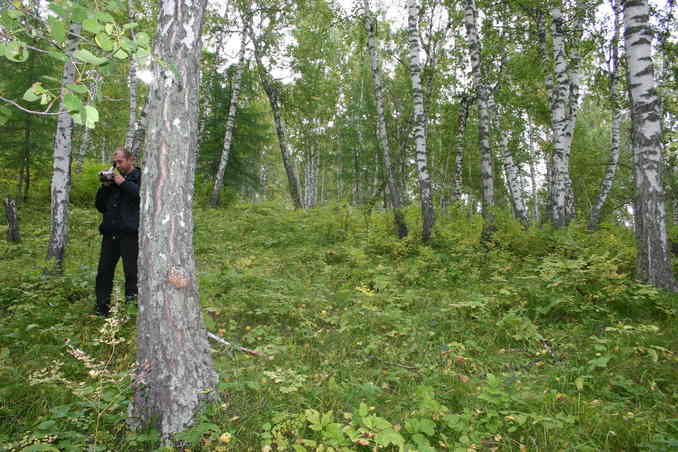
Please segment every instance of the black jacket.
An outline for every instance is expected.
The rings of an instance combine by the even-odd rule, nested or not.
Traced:
[[[139,213],[140,199],[139,194],[141,178],[141,171],[137,167],[125,177],[125,181],[119,185],[112,183],[108,186],[103,185],[97,190],[95,206],[103,215],[102,223],[99,228],[100,232],[105,235],[124,233],[134,233],[138,232],[139,222]]]

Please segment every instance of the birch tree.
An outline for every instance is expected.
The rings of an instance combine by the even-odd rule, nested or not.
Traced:
[[[619,65],[619,58],[618,51],[621,25],[620,20],[620,10],[617,0],[611,0],[611,5],[614,16],[614,23],[613,36],[610,47],[609,88],[609,97],[612,110],[611,139],[611,148],[610,157],[603,180],[602,179],[600,190],[591,211],[588,228],[592,230],[597,229],[600,221],[601,212],[604,205],[611,190],[618,166],[620,151],[620,135],[622,115],[618,93]]]
[[[249,36],[254,48],[254,54],[260,81],[269,101],[272,112],[279,144],[283,164],[287,176],[288,184],[288,189],[295,209],[299,209],[303,207],[299,189],[298,181],[289,150],[286,125],[282,117],[281,106],[281,95],[279,83],[275,81],[264,64],[262,57],[263,56],[261,38],[256,36],[250,23],[248,27]],[[275,21],[271,20],[269,23],[269,27],[273,25]]]
[[[376,38],[376,19],[373,15],[369,7],[368,0],[364,0],[363,4],[365,11],[365,19],[368,36],[368,51],[370,55],[370,64],[374,88],[374,94],[377,113],[377,137],[382,151],[384,171],[389,194],[390,201],[394,212],[394,220],[398,233],[399,238],[403,238],[407,236],[408,232],[408,228],[401,210],[402,207],[400,191],[396,179],[391,157],[384,110],[384,99],[380,65],[378,57]]]
[[[70,183],[73,119],[66,109],[66,97],[62,94],[61,98],[54,142],[53,161],[53,170],[51,182],[51,231],[47,254],[49,270],[61,272],[68,239],[69,209],[68,209],[70,189]],[[73,55],[77,48],[81,24],[73,23],[69,29],[69,35],[66,45],[66,61],[64,65],[62,83],[62,93],[66,91],[66,86],[74,82],[76,69]]]
[[[665,199],[661,175],[663,162],[661,138],[661,120],[659,100],[657,96],[653,62],[651,58],[653,34],[649,22],[649,6],[647,0],[626,0],[624,4],[624,38],[627,63],[627,80],[631,103],[631,115],[633,127],[632,145],[633,149],[636,196],[634,207],[635,227],[637,248],[636,273],[638,278],[660,288],[678,291],[673,274],[667,240]]]
[[[423,90],[421,85],[420,46],[418,32],[418,8],[416,0],[408,0],[408,35],[410,64],[409,64],[412,89],[414,112],[415,156],[420,193],[420,199],[422,218],[422,240],[425,244],[430,241],[435,218],[435,214],[432,197],[431,182],[428,166],[426,139],[426,114],[424,108]]]
[[[228,114],[225,127],[225,132],[223,148],[210,200],[211,207],[218,207],[220,194],[223,187],[225,170],[228,163],[232,140],[236,113],[240,94],[242,74],[245,62],[246,38],[247,25],[243,25],[240,48],[231,91],[231,95]]]
[[[217,375],[213,367],[206,331],[202,323],[193,250],[192,196],[194,191],[195,149],[197,142],[197,124],[198,64],[201,48],[201,29],[206,0],[187,1],[164,0],[160,3],[157,29],[164,37],[156,41],[152,69],[153,80],[150,86],[144,172],[141,187],[141,224],[140,228],[138,346],[134,396],[130,410],[130,422],[133,427],[151,424],[157,428],[165,442],[169,442],[173,434],[182,431],[193,423],[195,415],[204,402],[214,400]]]
[[[553,135],[553,141],[552,208],[551,216],[554,226],[559,227],[566,226],[575,217],[574,198],[570,173],[570,160],[571,146],[577,112],[581,79],[579,64],[579,54],[577,48],[577,41],[582,37],[583,19],[584,12],[582,1],[577,0],[574,24],[572,54],[569,62],[566,53],[566,20],[560,7],[555,5],[550,11],[552,22],[552,41],[554,60],[555,84],[552,92],[551,111]]]
[[[465,0],[465,24],[472,69],[471,68],[474,86],[477,92],[477,97],[479,121],[479,144],[481,159],[481,201],[482,215],[485,221],[483,229],[483,238],[488,240],[495,228],[494,207],[494,188],[493,165],[489,133],[489,125],[490,119],[488,110],[489,96],[489,90],[484,79],[481,58],[481,46],[477,28],[477,18],[478,14],[474,0]]]
[[[92,139],[91,138],[91,129],[84,125],[80,146],[76,160],[76,173],[80,175],[85,156],[91,146]],[[88,103],[91,104],[95,103],[98,95],[99,86],[102,79],[100,74],[97,71],[93,70],[88,74],[91,78]]]

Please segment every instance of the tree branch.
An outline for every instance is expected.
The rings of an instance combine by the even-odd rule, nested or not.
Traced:
[[[11,105],[22,111],[30,114],[34,114],[48,116],[56,116],[60,114],[60,112],[46,112],[48,111],[43,112],[30,110],[23,107],[14,101],[5,98],[0,96],[0,101],[2,101]]]

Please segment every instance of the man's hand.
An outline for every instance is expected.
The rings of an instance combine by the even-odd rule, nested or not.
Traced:
[[[116,170],[114,173],[114,181],[118,186],[125,181],[125,178]]]

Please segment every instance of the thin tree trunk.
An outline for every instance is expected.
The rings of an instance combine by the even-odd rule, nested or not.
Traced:
[[[532,220],[534,224],[538,223],[540,214],[539,207],[538,188],[536,178],[536,165],[535,161],[537,157],[534,144],[534,125],[528,125],[529,129],[529,160],[530,176],[532,195]]]
[[[134,128],[134,134],[133,139],[129,148],[130,152],[135,156],[137,162],[141,162],[143,159],[142,151],[145,147],[145,141],[147,122],[147,114],[150,100],[148,98],[143,107],[139,116],[138,116],[136,124]]]
[[[635,215],[637,250],[636,271],[638,278],[658,287],[676,291],[678,288],[673,275],[668,245],[666,226],[666,211],[664,203],[664,190],[661,177],[663,163],[661,137],[661,117],[651,54],[652,32],[649,22],[649,8],[647,0],[626,0],[624,4],[625,44],[627,59],[627,73],[630,96],[633,128],[633,146],[636,189]]]
[[[471,62],[473,79],[478,94],[479,126],[479,142],[481,161],[481,197],[482,215],[485,222],[482,235],[484,241],[489,240],[495,229],[494,206],[494,185],[492,156],[489,138],[489,114],[488,110],[489,94],[483,75],[481,60],[481,51],[479,38],[477,30],[477,12],[475,0],[465,0],[465,22]]]
[[[51,231],[47,254],[49,271],[61,272],[68,239],[70,179],[72,138],[73,120],[65,109],[63,95],[60,105],[54,144],[53,165],[53,171],[51,183]],[[65,85],[75,82],[75,65],[73,61],[73,54],[77,48],[78,40],[76,36],[80,33],[81,25],[72,23],[66,47],[66,52],[67,61],[64,66],[62,82],[62,95],[66,91]]]
[[[555,109],[555,99],[553,85],[553,77],[551,67],[547,42],[545,18],[544,12],[538,10],[537,15],[538,37],[541,54],[545,57],[544,74],[545,86],[549,104],[549,110],[551,113],[551,120],[553,120],[553,112]],[[552,215],[556,190],[555,186],[554,167],[554,160],[553,151],[549,150],[545,155],[545,160],[546,174],[545,178],[546,194],[546,201],[544,211],[545,220],[549,220],[553,222]],[[554,129],[552,123],[548,129],[548,141],[554,144]]]
[[[410,74],[412,86],[415,127],[414,126],[417,171],[420,191],[420,199],[423,225],[422,232],[422,242],[426,243],[430,241],[435,218],[435,214],[432,196],[431,179],[428,166],[426,135],[426,128],[427,120],[424,105],[423,93],[421,85],[420,46],[418,32],[418,6],[416,0],[408,0],[408,24],[410,67]]]
[[[154,425],[165,443],[170,442],[173,434],[183,431],[193,423],[197,412],[205,402],[216,399],[215,387],[219,379],[213,367],[206,331],[202,323],[193,250],[192,198],[194,193],[195,147],[197,143],[197,125],[198,67],[201,48],[200,34],[206,0],[191,2],[163,0],[160,5],[157,29],[163,32],[163,39],[157,39],[154,50],[153,78],[149,95],[148,139],[146,143],[144,171],[140,194],[141,202],[139,305],[137,367],[134,385],[135,392],[130,411],[131,427]]]
[[[600,215],[603,207],[611,190],[618,165],[620,153],[620,132],[622,115],[620,109],[617,91],[618,72],[619,64],[618,51],[620,32],[621,27],[620,20],[620,12],[616,0],[611,0],[611,5],[615,15],[614,26],[614,33],[611,45],[611,64],[609,81],[610,91],[610,98],[612,109],[611,144],[611,152],[605,175],[601,184],[600,192],[592,209],[588,226],[591,231],[597,229],[600,221]]]
[[[274,119],[281,154],[288,181],[288,188],[295,209],[302,209],[302,202],[293,163],[291,160],[287,140],[286,131],[286,127],[280,112],[279,96],[280,96],[278,88],[263,64],[261,60],[261,56],[258,42],[250,25],[249,30],[250,38],[254,46],[254,53],[258,68],[261,83],[267,95]]]
[[[17,243],[21,241],[18,218],[17,215],[16,202],[8,198],[4,200],[5,213],[8,227],[7,232],[7,240],[10,242]]]
[[[232,141],[235,119],[238,103],[241,86],[241,81],[245,60],[246,34],[246,29],[247,25],[242,29],[241,44],[237,65],[232,86],[230,104],[225,129],[225,134],[222,152],[210,201],[211,207],[218,207],[220,194],[223,187],[225,170],[228,163]]]
[[[470,99],[470,95],[464,94],[461,99],[460,104],[460,110],[458,118],[458,125],[456,137],[457,138],[454,169],[453,172],[453,202],[460,202],[462,198],[462,182],[463,160],[465,145],[465,138],[466,123],[468,118],[468,114]]]
[[[499,141],[500,153],[505,175],[506,182],[511,203],[515,217],[519,220],[523,227],[527,228],[529,222],[523,194],[523,190],[520,183],[520,178],[517,166],[515,165],[511,151],[509,147],[509,132],[504,132]]]
[[[138,85],[137,68],[137,61],[132,57],[128,74],[129,96],[130,96],[129,109],[128,123],[124,146],[126,150],[131,150],[135,136],[135,128],[137,125],[136,114],[137,116],[137,89]],[[128,0],[128,17],[130,22],[135,22],[135,15],[132,0]],[[130,29],[132,39],[135,39],[135,34],[134,29]]]
[[[80,174],[81,172],[85,156],[91,145],[91,128],[84,126],[83,134],[79,150],[76,159],[76,174]],[[98,86],[101,80],[100,74],[96,71],[92,71],[92,75],[93,79],[90,85],[90,90],[88,104],[91,104],[95,102],[98,94]]]
[[[400,191],[396,179],[395,174],[391,160],[384,110],[384,100],[383,89],[381,79],[381,72],[378,58],[376,40],[376,19],[371,12],[368,4],[368,0],[364,0],[365,17],[368,36],[368,49],[370,56],[371,69],[374,87],[374,93],[377,112],[377,134],[382,151],[383,161],[383,168],[387,183],[390,201],[394,212],[394,220],[399,238],[403,238],[407,236],[408,230],[402,211],[402,204]]]

